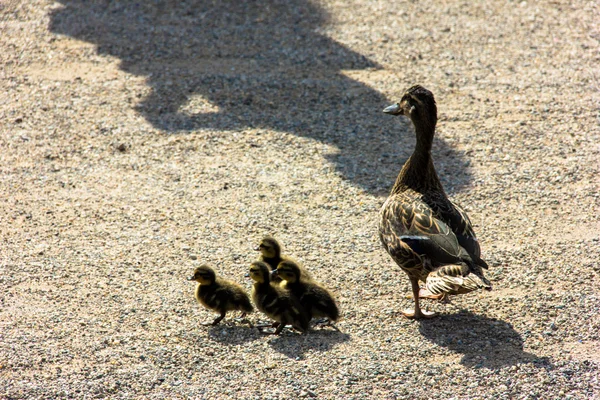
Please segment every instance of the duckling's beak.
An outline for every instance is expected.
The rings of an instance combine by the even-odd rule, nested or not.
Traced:
[[[278,270],[276,269],[272,271],[271,272],[271,276],[273,277],[277,277],[278,275]]]
[[[250,273],[249,272],[244,275],[245,278],[249,278],[250,277]]]
[[[260,251],[260,249],[261,251],[260,246],[257,246],[253,249],[256,251]]]
[[[194,280],[194,276],[192,276],[186,279],[189,281],[193,281]]]
[[[383,110],[383,113],[385,113],[393,115],[401,115],[403,114],[402,109],[401,109],[399,104],[397,103],[387,107]]]

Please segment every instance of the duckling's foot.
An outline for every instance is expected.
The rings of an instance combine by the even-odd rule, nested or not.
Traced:
[[[212,323],[213,326],[219,324],[221,320],[223,320],[225,318],[226,314],[226,312],[222,312],[220,316],[215,319]]]
[[[322,318],[324,319],[316,320],[314,324],[315,326],[324,327],[331,327],[337,331],[339,332],[341,330],[335,326],[331,320],[327,318]]]
[[[417,313],[413,310],[408,309],[401,312],[406,317],[410,319],[428,319],[437,316],[437,313],[433,312],[429,312],[424,310],[420,310],[420,308]]]
[[[256,325],[256,328],[260,329],[265,328],[277,328],[280,324],[280,323],[276,321],[270,324],[262,324]]]
[[[254,326],[251,321],[247,318],[244,318],[240,317],[235,320],[241,322],[239,323],[244,323],[248,324],[250,328],[254,328]]]

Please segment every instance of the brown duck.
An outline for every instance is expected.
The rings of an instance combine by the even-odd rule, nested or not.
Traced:
[[[411,282],[415,305],[414,311],[408,309],[402,313],[409,318],[429,318],[436,315],[420,308],[419,297],[444,298],[448,295],[463,294],[479,289],[491,290],[491,283],[484,277],[482,268],[487,269],[487,264],[480,256],[480,247],[467,214],[457,205],[448,199],[438,178],[431,155],[431,150],[437,119],[437,109],[433,94],[423,87],[416,85],[407,90],[400,102],[384,109],[383,113],[408,116],[414,124],[416,135],[416,148],[401,170],[388,198],[380,210],[379,233],[382,244],[393,259],[408,275]],[[419,281],[425,282],[426,290],[420,292]]]

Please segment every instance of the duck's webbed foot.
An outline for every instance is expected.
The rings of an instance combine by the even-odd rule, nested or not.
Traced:
[[[340,331],[339,328],[337,328],[329,318],[321,318],[323,319],[316,320],[314,323],[315,326],[324,327],[331,327],[337,331],[339,332]]]
[[[417,309],[417,311],[408,309],[405,310],[401,312],[406,318],[413,319],[428,319],[437,316],[437,314],[438,313],[425,311],[426,310]]]
[[[402,312],[404,316],[410,319],[423,319],[432,318],[438,315],[434,312],[428,312],[421,309],[419,303],[420,293],[420,289],[418,283],[418,279],[414,278],[411,278],[411,283],[414,301],[414,310],[405,310]]]
[[[222,312],[220,316],[215,319],[211,324],[213,326],[218,324],[223,320],[226,315],[226,312]]]

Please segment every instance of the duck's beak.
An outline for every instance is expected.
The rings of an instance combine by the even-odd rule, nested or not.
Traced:
[[[250,277],[250,273],[249,272],[244,275],[245,278],[249,278]]]
[[[194,280],[194,276],[192,276],[186,279],[189,281],[193,281]]]
[[[278,275],[278,270],[276,269],[272,271],[271,272],[271,276],[273,277],[277,277]]]
[[[257,246],[253,249],[256,251],[260,251],[260,249],[261,251],[260,246]]]
[[[394,115],[399,115],[403,114],[399,104],[397,103],[386,107],[383,111],[383,113]]]

